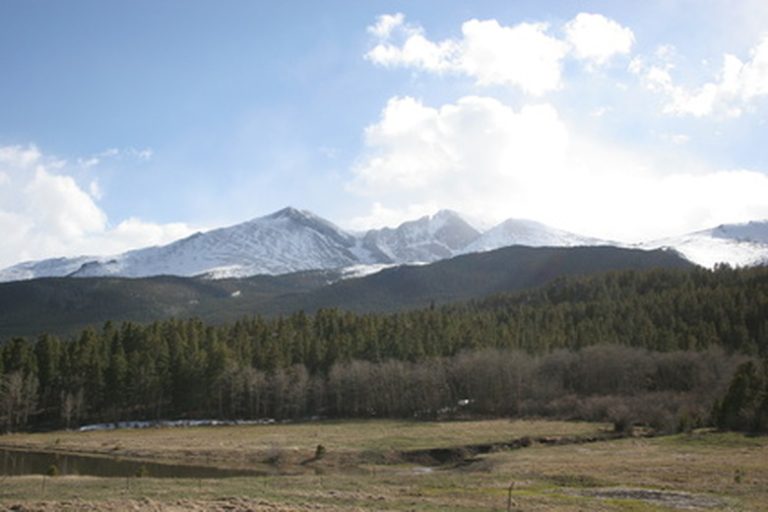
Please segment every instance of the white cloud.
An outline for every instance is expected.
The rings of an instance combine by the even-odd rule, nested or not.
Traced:
[[[487,187],[485,192],[492,193],[496,190],[495,179],[514,180],[520,164],[525,163],[529,172],[543,174],[562,163],[559,158],[568,142],[568,136],[554,109],[548,105],[527,106],[517,112],[493,98],[470,96],[437,109],[423,105],[420,101],[407,97],[391,99],[384,110],[380,121],[366,129],[366,143],[371,151],[357,171],[357,178],[350,188],[365,193],[391,190],[398,194],[405,194],[412,190],[419,197],[434,186],[449,183],[454,192],[460,194],[463,189]]]
[[[414,204],[407,205],[405,208],[387,208],[378,202],[374,202],[369,213],[352,219],[346,223],[346,227],[352,230],[364,231],[368,229],[397,226],[405,222],[433,214],[440,209],[440,205],[432,201],[428,201],[424,203]]]
[[[368,27],[368,31],[375,36],[382,39],[388,38],[395,29],[402,26],[405,18],[402,13],[397,13],[393,15],[386,14],[379,16],[375,25]]]
[[[195,230],[185,223],[172,223],[160,224],[143,221],[135,217],[131,217],[121,222],[113,228],[103,233],[99,238],[99,243],[111,249],[102,252],[110,254],[122,252],[130,248],[136,248],[163,244],[191,235]]]
[[[0,146],[0,165],[4,166],[21,167],[29,167],[41,159],[41,155],[38,149],[34,146],[23,147],[17,146]]]
[[[561,63],[567,51],[567,46],[557,39],[546,34],[549,25],[542,23],[522,23],[513,27],[503,27],[495,20],[480,21],[470,20],[461,25],[464,38],[461,65],[465,73],[476,78],[478,85],[513,85],[530,94],[539,95],[551,90],[558,89],[561,85]]]
[[[77,158],[77,164],[81,167],[87,169],[98,165],[101,161],[100,159],[94,156],[95,157],[83,158]]]
[[[632,30],[600,14],[580,13],[565,25],[566,40],[572,45],[575,58],[591,61],[595,65],[603,65],[616,55],[629,53],[635,40]]]
[[[66,163],[44,155],[34,146],[0,146],[0,231],[5,235],[0,249],[0,268],[24,260],[84,254],[109,254],[145,245],[166,242],[194,231],[183,224],[160,225],[129,219],[110,229],[108,217],[95,201],[101,196],[101,190],[96,180],[90,183],[87,192],[81,188],[73,177],[66,174]]]
[[[714,81],[707,82],[697,87],[688,87],[675,83],[672,74],[674,66],[670,59],[673,52],[656,50],[656,62],[650,66],[644,60],[637,58],[630,63],[629,70],[641,77],[648,89],[666,96],[667,100],[662,112],[670,115],[701,117],[713,115],[722,115],[730,117],[738,117],[757,99],[768,95],[768,35],[765,35],[750,51],[750,59],[744,62],[732,54],[724,54],[722,68]]]
[[[461,72],[460,44],[452,39],[437,43],[430,41],[424,36],[424,32],[421,27],[405,24],[403,15],[399,14],[392,16],[386,15],[379,17],[377,24],[368,28],[369,32],[377,36],[379,43],[365,55],[367,59],[377,64],[387,67],[395,67],[400,66],[418,68],[433,72]],[[391,43],[396,37],[402,40],[401,46]]]
[[[537,23],[523,23],[510,27],[500,25],[496,20],[469,20],[462,24],[462,38],[435,42],[428,40],[421,27],[405,24],[402,14],[388,17],[380,17],[376,25],[369,27],[369,31],[378,37],[378,44],[365,55],[367,59],[377,64],[388,67],[409,67],[432,72],[464,74],[474,78],[478,85],[506,85],[515,86],[530,94],[539,95],[559,87],[561,80],[561,62],[568,48],[563,42],[546,34],[548,25]],[[392,41],[397,38],[401,40],[399,45]]]
[[[81,236],[87,233],[104,229],[107,220],[105,215],[92,200],[90,196],[80,188],[72,177],[49,173],[42,164],[36,166],[30,180],[22,185],[20,199],[24,204],[16,203],[25,208],[27,214],[33,221],[36,226],[43,226],[65,238],[72,238]]]
[[[98,201],[102,199],[103,193],[99,184],[98,180],[93,179],[89,184],[89,193],[92,197]]]
[[[562,87],[562,63],[571,50],[576,58],[588,61],[591,67],[604,64],[614,55],[629,53],[634,39],[632,31],[601,15],[582,13],[566,25],[567,42],[549,34],[549,25],[545,23],[522,23],[512,26],[503,26],[496,19],[484,20],[471,19],[461,24],[462,37],[435,42],[427,38],[422,27],[406,23],[402,14],[380,16],[375,24],[367,28],[377,39],[375,46],[366,54],[366,58],[376,64],[387,67],[407,67],[435,73],[463,74],[473,78],[477,84],[483,86],[502,85],[516,87],[529,94],[538,96]]]
[[[152,159],[154,155],[154,151],[150,148],[136,149],[138,148],[129,148],[126,152],[130,155],[135,157],[141,160],[148,161]]]
[[[133,147],[129,147],[124,149],[112,148],[107,149],[88,157],[80,157],[76,159],[77,165],[84,169],[89,169],[97,166],[101,164],[106,160],[111,159],[133,159],[141,161],[148,161],[152,159],[154,152],[151,148],[138,149]]]
[[[399,34],[387,33],[365,57],[373,62],[386,67],[409,67],[437,73],[447,72],[467,75],[475,79],[478,85],[504,85],[515,86],[530,94],[537,95],[559,88],[561,80],[561,63],[566,51],[566,44],[546,34],[547,25],[524,23],[510,27],[502,26],[495,20],[472,20],[463,23],[461,40],[448,39],[440,42],[433,42],[425,37],[423,29],[401,23],[396,27]],[[401,45],[393,44],[391,40],[393,35],[399,35],[403,40]]]
[[[435,108],[409,97],[390,99],[377,122],[365,129],[367,152],[359,162],[348,189],[371,200],[372,210],[354,221],[355,228],[387,224],[441,208],[452,208],[485,221],[496,222],[511,217],[531,218],[573,231],[614,239],[630,241],[673,235],[725,222],[737,222],[768,217],[768,176],[757,171],[708,169],[689,162],[692,171],[680,172],[678,162],[661,155],[654,159],[649,151],[630,151],[590,140],[569,127],[550,104],[530,105],[515,109],[492,98],[472,96]]]

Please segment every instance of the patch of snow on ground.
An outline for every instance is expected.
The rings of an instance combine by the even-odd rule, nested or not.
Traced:
[[[343,268],[341,272],[340,280],[364,277],[377,273],[385,269],[397,266],[397,264],[362,264],[360,265],[355,265]]]
[[[186,420],[169,420],[147,421],[126,421],[84,425],[77,430],[80,432],[101,431],[105,430],[124,429],[165,428],[194,427],[205,426],[251,425],[259,425],[274,424],[275,420],[270,418],[255,420],[222,420],[208,419]]]

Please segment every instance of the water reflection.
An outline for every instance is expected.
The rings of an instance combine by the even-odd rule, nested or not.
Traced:
[[[226,469],[202,466],[157,463],[115,458],[17,450],[0,449],[0,475],[15,476],[33,474],[48,474],[54,465],[59,475],[82,475],[106,477],[122,477],[135,476],[140,473],[145,476],[161,478],[217,478],[264,475],[267,471]]]

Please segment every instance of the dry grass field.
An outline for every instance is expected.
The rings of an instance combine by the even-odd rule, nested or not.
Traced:
[[[743,511],[768,510],[768,438],[716,433],[700,433],[654,438],[631,438],[559,445],[535,442],[529,447],[468,455],[463,461],[431,466],[406,461],[395,454],[417,449],[458,447],[471,444],[501,443],[528,435],[534,439],[596,435],[605,425],[556,422],[492,421],[421,423],[386,421],[314,423],[285,425],[76,433],[29,434],[0,437],[0,444],[84,452],[135,454],[151,459],[208,461],[212,464],[231,463],[244,464],[270,453],[283,456],[274,475],[258,477],[216,479],[104,478],[76,476],[45,478],[40,476],[0,477],[0,510],[28,511],[89,510],[154,510],[277,511],[302,510],[339,511],[469,511],[510,510],[601,511],[726,510]],[[326,447],[326,456],[319,460],[310,460],[318,443]]]
[[[329,460],[360,455],[387,457],[401,451],[459,446],[469,444],[500,443],[526,436],[575,436],[594,435],[606,429],[608,425],[580,422],[487,420],[481,421],[431,422],[383,420],[318,422],[241,426],[106,430],[87,432],[57,432],[37,434],[14,434],[0,437],[0,446],[79,453],[97,454],[174,462],[199,463],[232,467],[248,467],[268,459],[278,457],[288,463],[305,460],[313,456],[317,445],[321,444],[326,448]]]

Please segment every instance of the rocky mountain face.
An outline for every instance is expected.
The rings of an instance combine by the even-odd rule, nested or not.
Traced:
[[[417,220],[405,222],[396,228],[386,228],[368,231],[362,238],[362,246],[383,263],[406,263],[431,262],[452,257],[461,253],[470,244],[480,237],[481,233],[470,225],[458,213],[448,210],[443,210],[430,217],[426,216]]]

